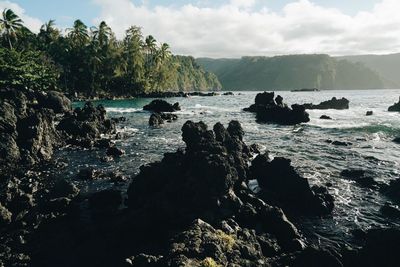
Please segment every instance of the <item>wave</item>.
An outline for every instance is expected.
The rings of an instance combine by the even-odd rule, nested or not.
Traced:
[[[121,108],[110,107],[106,108],[107,113],[108,112],[119,113],[129,113],[142,112],[143,110],[139,108]]]

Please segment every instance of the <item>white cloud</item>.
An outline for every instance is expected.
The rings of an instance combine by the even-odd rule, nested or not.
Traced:
[[[0,1],[0,10],[1,12],[6,8],[12,9],[24,22],[24,25],[32,31],[37,33],[40,29],[40,28],[43,23],[38,19],[27,15],[24,9],[17,4],[9,1]]]
[[[297,53],[327,53],[335,55],[371,53],[388,53],[400,51],[400,17],[397,13],[400,8],[400,0],[383,0],[368,12],[360,12],[352,16],[346,14],[338,9],[322,7],[309,0],[298,0],[286,5],[280,12],[270,12],[267,7],[255,10],[256,0],[231,0],[221,7],[210,8],[188,4],[181,7],[155,6],[142,5],[140,1],[122,0],[94,0],[101,8],[101,13],[95,22],[106,20],[121,38],[125,29],[132,25],[142,26],[145,34],[152,34],[160,41],[169,43],[175,53],[215,57],[236,57],[244,55],[267,55]]]

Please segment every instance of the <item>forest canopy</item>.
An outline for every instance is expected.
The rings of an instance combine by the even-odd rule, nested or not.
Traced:
[[[113,31],[104,21],[96,26],[89,27],[80,20],[76,20],[71,27],[63,31],[57,28],[53,19],[42,25],[38,34],[34,33],[24,26],[24,22],[10,9],[5,9],[2,13],[0,20],[1,39],[0,44],[0,72],[1,78],[0,85],[9,86],[22,86],[34,89],[59,89],[70,94],[77,93],[86,96],[99,96],[103,95],[124,96],[163,91],[192,91],[217,90],[222,87],[215,75],[203,70],[192,57],[172,55],[168,43],[160,43],[152,36],[143,36],[141,28],[137,26],[132,26],[126,30],[123,40],[117,39]]]

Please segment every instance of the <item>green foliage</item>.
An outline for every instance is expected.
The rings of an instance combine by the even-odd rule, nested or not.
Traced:
[[[232,250],[232,249],[236,242],[234,236],[227,234],[221,230],[217,230],[217,237],[223,244],[225,249],[228,251]]]
[[[216,263],[217,262],[213,259],[214,258],[208,257],[206,258],[200,262],[199,267],[221,267],[221,265]]]
[[[89,27],[80,20],[76,20],[65,36],[55,27],[55,21],[51,20],[43,25],[37,35],[31,32],[23,26],[22,20],[10,10],[6,9],[3,13],[3,17],[0,21],[2,26],[2,47],[26,52],[16,53],[12,55],[17,62],[10,62],[4,59],[4,70],[14,83],[29,82],[28,87],[38,81],[37,76],[43,77],[43,87],[48,87],[53,80],[56,67],[52,73],[48,68],[50,66],[45,59],[38,73],[31,72],[38,70],[41,61],[45,58],[50,58],[61,72],[57,81],[58,87],[70,93],[76,93],[86,96],[129,96],[148,92],[169,90],[174,91],[218,89],[221,87],[216,77],[200,68],[191,57],[172,56],[169,45],[165,43],[158,45],[156,39],[151,35],[144,38],[139,27],[133,26],[128,29],[123,40],[117,40],[112,30],[104,21],[95,27]],[[34,58],[35,52],[38,58],[30,68],[27,63]],[[11,71],[11,67],[18,69],[18,74],[12,75],[16,70]],[[24,79],[15,79],[19,75]],[[31,80],[26,77],[34,75]]]
[[[337,60],[327,55],[291,55],[287,56],[265,57],[244,57],[240,59],[198,59],[197,61],[207,70],[215,72],[222,84],[224,89],[235,90],[282,90],[308,88],[331,89],[358,89],[383,88],[383,83],[379,75],[364,66],[360,64],[356,64],[341,60]]]
[[[59,75],[57,69],[47,57],[39,52],[32,51],[20,52],[3,48],[0,48],[0,87],[20,88],[39,89],[55,89],[58,81]]]

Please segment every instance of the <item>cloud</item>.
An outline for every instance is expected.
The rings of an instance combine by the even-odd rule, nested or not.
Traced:
[[[26,14],[25,10],[17,4],[9,1],[0,1],[0,10],[1,12],[6,8],[12,9],[24,22],[24,25],[32,31],[37,33],[38,31],[39,33],[40,28],[43,23],[38,19],[30,16]]]

